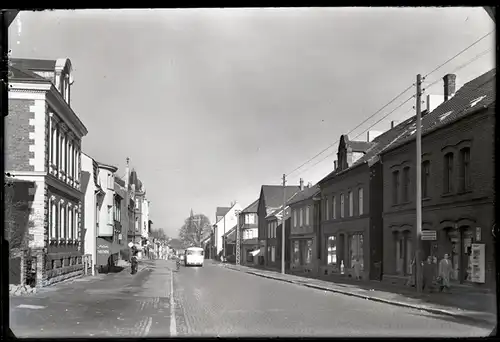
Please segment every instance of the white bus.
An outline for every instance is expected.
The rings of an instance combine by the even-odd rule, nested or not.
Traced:
[[[184,257],[185,266],[189,266],[194,265],[199,266],[203,266],[204,258],[204,249],[199,247],[190,247],[185,250],[185,259]]]

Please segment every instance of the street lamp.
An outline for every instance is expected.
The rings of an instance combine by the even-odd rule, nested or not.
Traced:
[[[212,242],[212,250],[215,249],[216,249],[217,245],[217,228],[218,228],[217,224],[214,224],[213,226],[213,230],[214,238]],[[214,256],[212,253],[212,258],[214,258]]]
[[[240,233],[239,216],[241,211],[239,210],[235,210],[236,222],[236,265],[240,265]]]

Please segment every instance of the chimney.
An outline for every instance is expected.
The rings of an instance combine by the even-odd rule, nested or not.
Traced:
[[[130,171],[129,166],[129,159],[127,156],[126,160],[125,177],[125,187],[127,190],[128,192],[129,186]]]
[[[377,137],[383,133],[384,132],[374,131],[367,131],[367,142],[371,142]]]
[[[304,190],[304,181],[301,177],[300,179],[300,189],[301,191]]]
[[[443,77],[444,85],[444,101],[446,101],[450,99],[455,94],[456,88],[456,75],[454,74],[448,74]]]
[[[392,121],[391,122],[391,129],[392,129],[399,124],[399,121],[398,120],[394,120]]]
[[[334,160],[334,172],[337,168],[337,160]]]
[[[311,188],[312,186],[312,182],[308,182],[308,186],[306,187]]]

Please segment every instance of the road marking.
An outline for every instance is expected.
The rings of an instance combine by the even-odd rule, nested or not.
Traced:
[[[149,333],[152,323],[152,317],[149,317],[146,325],[143,331],[142,336],[147,336]]]
[[[47,306],[32,305],[24,304],[20,304],[22,305],[18,305],[17,308],[35,309],[45,309],[46,307]]]
[[[173,272],[171,269],[171,277],[170,298],[170,337],[175,337],[177,334],[176,322],[175,313],[174,289],[173,275]]]

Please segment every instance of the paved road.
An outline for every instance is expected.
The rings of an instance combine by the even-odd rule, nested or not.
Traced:
[[[150,269],[134,276],[127,274],[112,275],[98,281],[81,281],[59,286],[54,290],[43,291],[32,298],[12,298],[11,303],[11,327],[18,336],[152,336],[314,336],[441,336],[445,337],[486,336],[491,332],[492,327],[481,327],[418,311],[322,291],[259,277],[209,264],[201,268],[181,268],[180,272],[172,271],[173,263],[165,261],[155,261]],[[23,304],[36,305],[40,307],[18,307]]]

